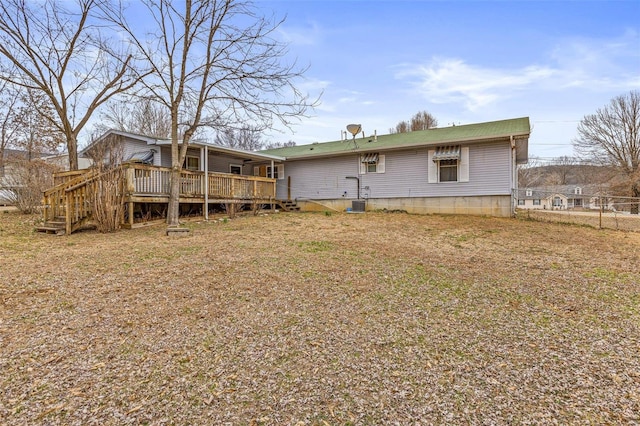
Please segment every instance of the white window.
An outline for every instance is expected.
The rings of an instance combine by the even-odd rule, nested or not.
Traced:
[[[197,156],[191,156],[187,155],[185,159],[184,168],[188,170],[196,171],[200,169],[200,158]]]
[[[539,199],[534,199],[533,201],[533,205],[539,205],[541,204],[541,200]]]
[[[360,174],[375,173],[385,173],[385,155],[380,155],[377,153],[368,153],[360,156]]]
[[[231,164],[229,166],[229,172],[233,174],[241,175],[242,173],[242,167],[241,165]]]
[[[523,199],[518,199],[518,205],[520,206],[524,206],[525,204],[525,200]]]
[[[266,173],[267,177],[269,177],[280,180],[285,178],[284,177],[284,164],[279,164],[274,166],[273,172],[272,174],[272,170],[271,166],[267,166],[266,169]]]
[[[526,196],[528,197],[532,196],[532,190],[528,189],[526,191]]]
[[[284,164],[277,164],[274,168],[274,172],[272,177],[272,170],[271,166],[264,166],[266,165],[258,166],[254,166],[253,172],[254,176],[269,177],[280,180],[284,178]]]
[[[449,159],[447,160],[441,160],[438,162],[439,166],[439,182],[458,182],[458,159]]]
[[[436,149],[428,151],[428,183],[451,182],[469,182],[469,148],[457,146],[443,146]]]

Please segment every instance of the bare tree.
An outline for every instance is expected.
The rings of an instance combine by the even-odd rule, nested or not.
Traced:
[[[16,107],[18,103],[19,96],[19,92],[5,81],[0,81],[0,177],[4,176],[5,162],[5,150],[12,146],[15,140],[15,136],[20,129],[16,115]]]
[[[240,0],[187,0],[179,4],[170,0],[143,0],[155,31],[142,37],[139,28],[144,19],[136,19],[136,25],[129,24],[123,13],[117,14],[108,11],[107,15],[112,22],[119,24],[151,67],[153,74],[144,81],[149,97],[163,104],[170,111],[172,167],[167,223],[171,226],[179,226],[179,180],[189,144],[196,133],[205,126],[219,130],[226,128],[246,128],[246,123],[251,123],[256,130],[270,128],[275,120],[288,127],[314,105],[308,102],[308,97],[300,93],[293,83],[304,71],[294,65],[282,65],[281,60],[286,53],[286,47],[275,39],[275,32],[283,21],[272,22],[259,15],[251,3]]]
[[[573,142],[575,150],[584,158],[590,159],[596,163],[615,166],[627,178],[629,196],[640,197],[640,91],[632,91],[627,94],[616,97],[607,105],[597,110],[595,114],[587,115],[582,119],[578,127],[578,137]],[[634,204],[631,209],[633,213],[638,214],[638,204]]]
[[[125,171],[119,166],[124,158],[124,145],[121,136],[111,135],[101,143],[92,145],[92,149],[88,153],[97,172],[97,176],[88,187],[88,196],[91,201],[92,217],[96,224],[98,231],[104,233],[113,232],[120,228],[121,220],[125,209],[123,184]]]
[[[433,115],[426,111],[416,113],[409,121],[402,121],[397,124],[395,128],[390,128],[389,131],[390,134],[411,132],[413,131],[426,130],[432,128],[437,127],[438,123],[436,118]]]
[[[46,98],[41,91],[35,91],[28,89],[23,91],[20,97],[20,106],[16,107],[15,118],[18,129],[14,136],[15,139],[13,145],[17,148],[26,152],[28,160],[39,157],[43,154],[56,152],[59,146],[64,143],[64,135],[46,118],[52,113],[52,109]]]
[[[29,214],[35,212],[41,205],[43,192],[54,184],[53,173],[58,171],[56,167],[40,159],[36,159],[30,160],[22,156],[12,160],[11,169],[11,173],[0,183],[0,187],[4,192],[9,201],[18,208],[21,212]]]
[[[551,174],[547,178],[546,184],[551,185],[566,185],[570,183],[570,177],[574,175],[575,173],[577,162],[575,158],[568,156],[562,156],[553,160],[553,164],[549,166],[551,170]]]
[[[266,143],[263,148],[264,149],[274,149],[288,147],[293,147],[297,145],[295,141],[291,140],[290,140],[286,142],[274,142]]]
[[[249,128],[234,130],[236,129],[228,128],[230,129],[225,129],[217,133],[215,139],[215,143],[221,146],[224,146],[251,151],[259,151],[264,145],[262,141],[261,134],[259,131]]]
[[[521,188],[526,188],[533,187],[537,186],[541,184],[540,177],[540,173],[539,169],[541,165],[538,157],[533,156],[529,156],[527,164],[518,165],[518,186]]]
[[[109,129],[113,129],[149,136],[161,138],[165,138],[169,137],[171,130],[171,122],[169,110],[165,106],[147,98],[128,97],[106,104],[104,110],[100,113],[101,123],[95,126],[95,129],[102,133],[106,132]]]
[[[113,49],[119,44],[104,37],[107,29],[104,23],[95,20],[94,12],[100,7],[109,7],[109,0],[76,0],[72,3],[49,0],[34,2],[23,0],[3,0],[0,4],[0,58],[3,62],[0,71],[0,78],[14,85],[41,92],[45,96],[52,108],[48,111],[39,111],[65,136],[71,170],[78,169],[77,150],[78,135],[98,107],[116,94],[130,90],[141,76],[131,68],[133,60],[132,55]]]

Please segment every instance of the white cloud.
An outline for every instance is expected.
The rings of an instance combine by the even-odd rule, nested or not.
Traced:
[[[436,58],[426,65],[403,65],[404,70],[396,74],[397,79],[407,78],[413,80],[414,87],[426,98],[435,103],[463,103],[468,110],[474,111],[486,105],[511,96],[514,90],[522,89],[542,80],[550,78],[556,72],[552,69],[547,67],[531,66],[519,69],[502,69],[485,67],[467,64],[463,59],[451,58]]]
[[[285,42],[293,46],[310,46],[317,45],[322,38],[322,32],[320,26],[313,22],[310,22],[308,26],[290,26],[283,24],[278,27],[278,31],[284,42]]]
[[[594,92],[623,91],[640,87],[640,48],[640,37],[636,32],[627,31],[622,37],[607,40],[569,39],[558,41],[546,56],[536,56],[537,62],[547,62],[541,65],[530,65],[516,68],[498,67],[468,63],[464,59],[436,57],[426,64],[401,64],[395,78],[403,80],[407,80],[418,94],[431,102],[441,104],[450,103],[463,105],[465,109],[473,112],[508,99],[521,97],[523,93],[535,95],[546,93],[548,97],[564,90],[585,90]]]

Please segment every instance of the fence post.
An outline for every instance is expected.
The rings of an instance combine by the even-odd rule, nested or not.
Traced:
[[[602,197],[599,197],[600,210],[599,211],[599,229],[602,229],[602,218],[603,208],[602,201]]]

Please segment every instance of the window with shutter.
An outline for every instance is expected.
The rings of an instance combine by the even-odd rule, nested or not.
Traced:
[[[443,146],[436,149],[428,151],[428,183],[451,182],[469,182],[469,148],[457,146]]]
[[[380,155],[377,153],[369,153],[360,156],[360,174],[375,173],[385,173],[385,155]]]

